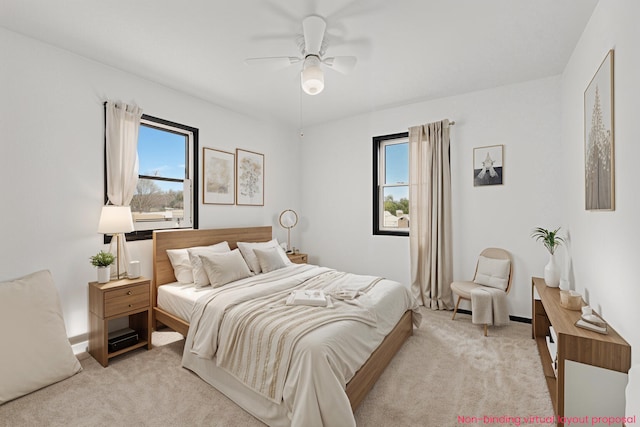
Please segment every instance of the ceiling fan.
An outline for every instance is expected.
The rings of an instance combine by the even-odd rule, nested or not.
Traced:
[[[341,56],[325,57],[328,43],[325,37],[326,21],[321,17],[314,14],[305,18],[302,23],[303,35],[298,38],[298,47],[302,56],[298,57],[285,56],[279,57],[246,58],[245,63],[250,64],[267,62],[287,66],[303,62],[301,74],[301,85],[304,92],[310,95],[318,95],[324,88],[324,74],[321,65],[324,65],[344,74],[350,72],[354,67],[357,61],[356,56]]]

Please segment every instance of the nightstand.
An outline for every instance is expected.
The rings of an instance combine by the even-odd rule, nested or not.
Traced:
[[[298,254],[291,253],[287,253],[287,257],[294,263],[299,264],[306,264],[308,261],[308,255],[303,253],[296,253]]]
[[[89,352],[102,366],[106,367],[110,358],[117,356],[138,348],[146,347],[151,350],[151,327],[152,323],[151,298],[151,287],[150,280],[142,277],[137,279],[123,279],[102,284],[95,282],[89,282],[89,316],[90,320],[89,343]],[[108,342],[109,328],[109,320],[128,317],[129,327],[138,333],[138,342],[113,352],[109,352]]]

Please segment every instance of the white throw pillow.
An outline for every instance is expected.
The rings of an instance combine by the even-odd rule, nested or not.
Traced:
[[[12,281],[0,283],[0,336],[3,342],[0,353],[2,360],[0,364],[0,405],[6,402],[67,378],[80,371],[82,367],[73,352],[67,336],[57,292],[50,271],[43,270]]]
[[[193,269],[188,253],[188,249],[205,248],[217,248],[221,251],[230,251],[230,247],[226,241],[225,241],[209,246],[205,246],[181,249],[170,249],[166,250],[168,256],[173,268],[175,277],[178,282],[185,284],[190,284],[194,282]]]
[[[478,265],[476,275],[474,282],[478,284],[495,288],[506,290],[508,283],[510,264],[510,260],[506,259],[497,259],[480,256],[478,261]]]
[[[213,253],[205,255],[199,255],[200,260],[210,282],[212,287],[216,288],[231,282],[251,276],[251,273],[241,254],[237,248],[232,251],[224,253]]]
[[[237,242],[237,245],[250,269],[256,274],[262,272],[260,264],[254,252],[254,249],[262,249],[277,248],[281,258],[286,265],[293,264],[286,255],[284,251],[279,245],[277,239],[266,242],[249,243],[247,242]]]
[[[286,265],[279,252],[277,248],[269,248],[267,249],[254,249],[254,252],[259,262],[262,272],[265,273],[279,269],[285,267]]]
[[[187,249],[187,250],[192,268],[193,282],[196,288],[206,287],[210,283],[208,277],[200,259],[200,255],[207,256],[211,254],[222,253],[226,253],[230,252],[230,248],[227,242],[225,241],[218,244],[207,247],[195,247]]]

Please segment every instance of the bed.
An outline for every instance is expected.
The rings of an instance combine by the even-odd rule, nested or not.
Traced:
[[[366,296],[366,308],[359,307],[361,318],[346,318],[322,325],[300,336],[287,354],[289,363],[284,375],[272,381],[272,394],[264,393],[242,381],[238,371],[219,366],[225,359],[223,348],[233,350],[236,342],[216,342],[213,347],[213,353],[219,348],[219,354],[206,354],[210,342],[200,343],[201,335],[220,340],[217,333],[208,331],[210,321],[222,329],[223,316],[218,313],[229,311],[237,305],[235,301],[222,310],[209,307],[206,300],[223,300],[221,288],[214,290],[212,297],[202,297],[208,292],[177,282],[166,250],[207,246],[226,241],[232,250],[238,247],[238,242],[268,242],[272,240],[272,227],[264,226],[225,229],[156,231],[153,236],[154,324],[168,326],[186,337],[182,364],[260,420],[272,426],[305,425],[355,425],[353,411],[359,405],[393,357],[413,331],[413,326],[419,324],[419,315],[416,301],[395,282],[378,278],[370,283]],[[325,277],[340,275],[343,280],[351,280],[355,276],[312,265],[291,265],[276,271],[261,274],[231,283],[224,291],[226,295],[236,291],[232,289],[258,289],[270,296],[285,291],[290,280],[296,283],[311,283]],[[256,355],[242,346],[246,353],[226,359],[245,359]],[[261,306],[281,310],[283,304]],[[259,371],[263,377],[271,374]]]

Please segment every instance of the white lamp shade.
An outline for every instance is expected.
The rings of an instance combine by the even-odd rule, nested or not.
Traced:
[[[98,228],[98,233],[107,234],[127,233],[128,232],[134,231],[134,227],[131,210],[129,206],[122,206],[106,205],[108,206],[103,206]]]
[[[318,57],[314,56],[308,56],[305,60],[301,76],[301,82],[303,90],[310,95],[315,95],[320,93],[324,88],[324,75],[322,70],[320,67],[320,61]]]

